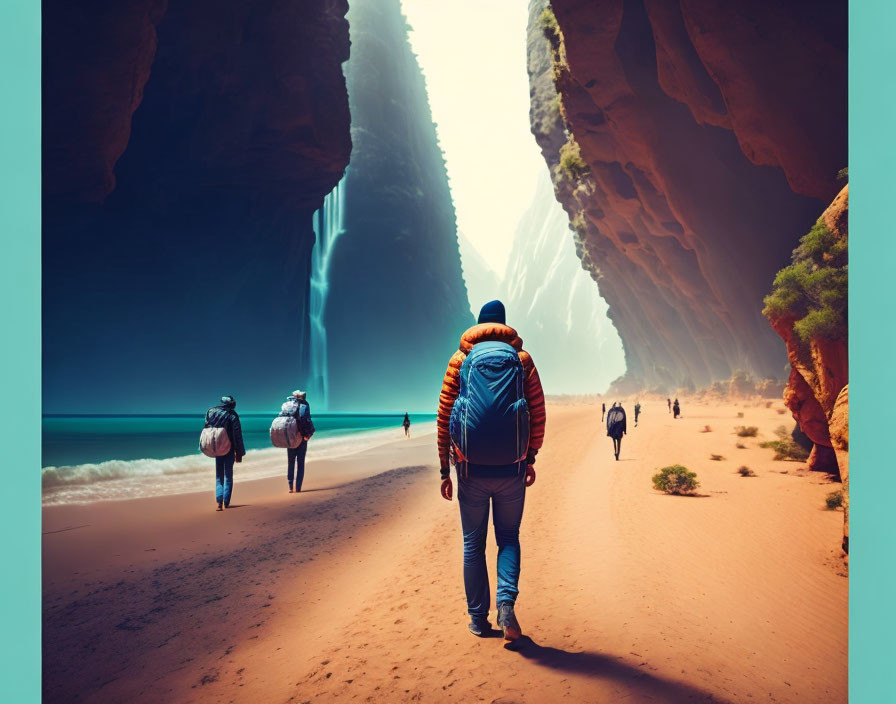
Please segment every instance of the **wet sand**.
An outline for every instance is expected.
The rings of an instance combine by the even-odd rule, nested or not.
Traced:
[[[523,559],[517,614],[528,638],[508,649],[500,638],[477,639],[467,632],[461,568],[461,539],[457,506],[440,498],[433,435],[395,442],[345,459],[308,464],[305,493],[288,495],[285,478],[240,483],[237,464],[234,509],[215,513],[211,467],[208,493],[44,509],[44,693],[46,702],[190,702],[449,701],[524,702],[583,701],[846,702],[847,577],[839,552],[842,513],[824,509],[824,496],[834,488],[825,475],[803,471],[800,463],[772,461],[773,451],[757,448],[780,424],[792,425],[789,415],[753,402],[704,404],[683,400],[683,418],[673,422],[663,400],[641,400],[644,412],[636,429],[628,402],[629,428],[618,463],[601,425],[599,406],[549,406],[547,438],[537,463],[538,479],[528,494],[521,535]],[[699,497],[668,496],[653,491],[650,479],[658,467],[682,463],[699,474]],[[735,425],[757,425],[761,436],[742,440],[732,433]],[[735,471],[747,464],[758,476],[744,479]],[[494,569],[494,545],[490,537],[488,564]]]

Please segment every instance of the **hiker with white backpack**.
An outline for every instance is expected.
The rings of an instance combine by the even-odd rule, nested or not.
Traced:
[[[200,435],[200,449],[206,456],[214,457],[216,466],[216,494],[217,512],[229,507],[232,495],[234,462],[240,463],[246,452],[242,435],[240,419],[235,410],[236,402],[232,396],[222,396],[220,404],[209,409],[206,414],[205,425]]]
[[[306,399],[306,391],[294,390],[282,405],[280,413],[273,421],[270,430],[271,441],[274,446],[287,449],[287,477],[290,493],[300,493],[303,482],[308,441],[315,431],[310,412],[310,406]]]
[[[489,621],[490,589],[485,553],[490,507],[494,513],[495,538],[498,546],[496,599],[497,623],[507,640],[519,639],[522,634],[515,612],[520,570],[519,530],[523,513],[526,488],[535,482],[534,458],[542,445],[546,420],[544,396],[538,373],[531,356],[522,349],[522,341],[514,329],[506,325],[504,305],[496,299],[482,307],[477,324],[463,333],[459,349],[451,358],[443,381],[437,421],[438,450],[441,468],[441,496],[450,501],[454,495],[449,465],[455,465],[464,547],[464,581],[471,633],[482,638],[492,633]]]

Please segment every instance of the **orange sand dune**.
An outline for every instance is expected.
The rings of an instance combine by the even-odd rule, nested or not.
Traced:
[[[307,493],[289,496],[281,479],[238,484],[233,499],[241,508],[216,514],[209,493],[44,510],[44,690],[46,702],[289,702],[358,701],[615,702],[846,702],[848,582],[838,549],[842,515],[824,509],[823,497],[833,488],[824,476],[802,472],[798,464],[772,461],[772,452],[756,446],[790,418],[762,405],[683,403],[684,418],[674,422],[662,402],[647,401],[640,424],[623,441],[621,461],[615,462],[596,406],[550,406],[546,447],[538,457],[538,480],[529,492],[522,531],[523,567],[517,613],[529,639],[509,650],[499,638],[477,639],[466,632],[458,507],[439,498],[433,436],[401,441],[352,458],[308,465]],[[655,493],[649,480],[656,467],[679,462],[699,473],[699,497],[674,497]],[[759,426],[762,435],[736,450],[733,427],[742,424]],[[759,476],[744,479],[734,470],[747,464]],[[710,452],[728,458],[711,462]]]

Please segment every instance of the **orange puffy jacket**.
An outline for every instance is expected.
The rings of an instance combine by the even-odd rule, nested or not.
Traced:
[[[509,344],[518,352],[525,376],[524,390],[530,413],[529,463],[533,464],[535,455],[542,446],[546,423],[545,400],[538,372],[531,357],[522,347],[522,341],[515,330],[509,326],[497,323],[483,323],[475,325],[464,332],[460,340],[459,350],[451,357],[444,377],[440,398],[437,422],[437,441],[442,477],[448,477],[451,452],[451,441],[449,431],[449,421],[452,408],[459,393],[459,379],[460,369],[467,355],[475,344],[486,341],[500,341]]]

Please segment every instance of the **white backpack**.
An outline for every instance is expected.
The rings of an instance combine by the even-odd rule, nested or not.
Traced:
[[[296,401],[288,400],[281,405],[281,414],[273,420],[270,429],[270,438],[274,447],[294,449],[300,446],[304,439],[301,434],[295,414],[298,409],[299,405]]]
[[[229,453],[231,449],[231,442],[224,427],[206,427],[201,431],[200,438],[200,449],[203,454],[209,457],[218,457],[223,456]]]

